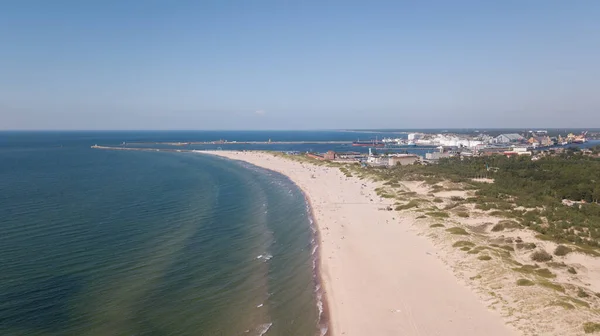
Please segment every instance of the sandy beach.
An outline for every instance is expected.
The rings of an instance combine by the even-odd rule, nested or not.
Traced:
[[[375,193],[378,183],[345,176],[338,168],[319,166],[290,160],[267,153],[251,152],[216,151],[206,153],[243,161],[284,174],[299,186],[309,198],[320,235],[320,270],[328,306],[330,321],[329,335],[363,336],[368,335],[474,335],[517,335],[516,331],[507,325],[499,313],[488,308],[481,298],[455,276],[451,268],[438,257],[440,250],[426,237],[414,231],[414,216],[407,216],[395,211],[387,211],[386,207],[393,205],[393,200],[381,198]]]

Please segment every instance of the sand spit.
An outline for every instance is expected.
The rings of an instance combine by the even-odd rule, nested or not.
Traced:
[[[493,311],[483,297],[470,289],[468,285],[454,274],[454,269],[448,265],[448,260],[439,257],[443,250],[429,238],[416,230],[419,225],[415,214],[408,212],[387,211],[388,206],[394,206],[394,199],[380,198],[375,191],[382,184],[345,176],[338,168],[314,165],[290,160],[267,153],[255,152],[213,151],[208,153],[246,162],[285,174],[302,189],[310,200],[314,217],[320,234],[320,269],[329,311],[330,325],[329,335],[339,336],[390,335],[447,335],[474,336],[515,335],[519,334],[503,320],[498,311]]]

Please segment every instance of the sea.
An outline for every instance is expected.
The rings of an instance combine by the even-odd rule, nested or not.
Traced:
[[[243,163],[196,153],[91,150],[93,144],[118,144],[124,141],[168,141],[213,139],[217,134],[196,132],[1,132],[0,140],[0,335],[321,335],[326,333],[327,323],[322,304],[319,280],[315,271],[317,253],[314,228],[304,195],[289,179],[280,174]],[[268,134],[236,132],[227,135],[243,140],[262,138]],[[288,135],[290,139],[298,139],[310,134]]]
[[[135,142],[180,142],[225,140],[234,141],[369,140],[374,134],[336,131],[174,132],[58,132],[0,132],[0,335],[157,335],[258,336],[327,335],[328,320],[316,267],[318,250],[310,209],[302,192],[285,176],[244,163],[192,152],[115,151],[92,149],[93,145],[116,145]],[[294,151],[358,150],[341,144],[255,145],[240,144],[222,149],[264,149]],[[220,149],[219,145],[207,145],[199,149]],[[399,135],[379,133],[378,138]],[[422,149],[409,149],[419,154]]]

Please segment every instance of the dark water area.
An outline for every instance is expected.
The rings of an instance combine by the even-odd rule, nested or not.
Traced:
[[[314,273],[313,234],[306,202],[300,190],[284,176],[252,166],[206,155],[183,153],[126,151],[102,151],[90,149],[92,144],[131,141],[184,139],[188,134],[101,132],[1,132],[0,138],[0,335],[318,335],[320,315]]]

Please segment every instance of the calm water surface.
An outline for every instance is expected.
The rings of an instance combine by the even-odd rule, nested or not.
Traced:
[[[119,141],[158,136],[145,133],[0,133],[0,316],[0,335],[314,335],[319,333],[319,312],[313,272],[312,231],[305,201],[300,191],[284,176],[248,165],[213,157],[189,153],[99,151],[88,148],[95,143],[114,143]]]

